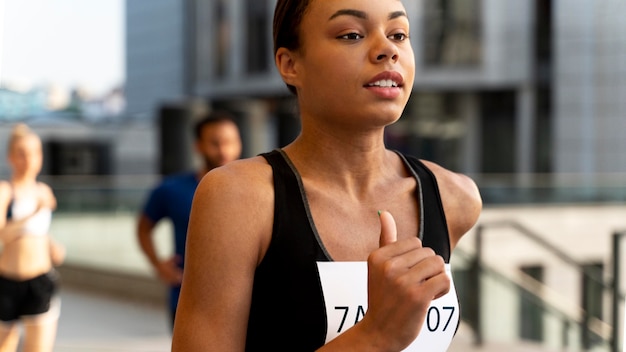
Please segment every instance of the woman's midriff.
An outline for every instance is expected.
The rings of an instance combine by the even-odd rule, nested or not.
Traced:
[[[47,236],[23,236],[5,245],[0,255],[0,275],[11,279],[20,280],[27,280],[49,272],[52,268],[52,264],[50,258],[50,238]]]

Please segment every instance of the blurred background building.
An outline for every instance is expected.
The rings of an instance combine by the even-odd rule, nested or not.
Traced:
[[[437,161],[449,168],[479,176],[479,182],[489,190],[484,194],[487,202],[574,200],[623,200],[625,196],[620,179],[611,176],[626,171],[625,142],[618,132],[625,127],[626,53],[625,22],[620,19],[626,7],[621,1],[604,0],[599,2],[544,0],[516,3],[493,0],[424,0],[407,3],[412,22],[412,44],[416,52],[417,72],[414,94],[401,121],[389,130],[389,145]],[[212,106],[226,107],[239,113],[246,136],[247,156],[285,144],[297,134],[298,124],[295,102],[274,70],[271,34],[271,17],[274,1],[264,0],[202,1],[175,1],[160,0],[152,2],[132,1],[127,2],[127,114],[154,119],[159,105],[168,100],[202,99]]]
[[[625,229],[626,171],[626,42],[626,2],[619,0],[417,0],[404,2],[412,22],[411,40],[416,56],[416,78],[413,94],[400,121],[387,130],[388,146],[434,161],[450,169],[471,175],[480,187],[485,204],[485,215],[456,251],[457,288],[463,293],[464,321],[473,330],[475,341],[503,341],[510,344],[535,343],[532,348],[615,351],[621,343],[613,328],[624,322],[614,318],[623,313],[624,274],[618,270],[625,265],[621,229]],[[75,93],[65,109],[43,115],[48,100],[41,93],[0,89],[0,140],[4,140],[13,122],[24,119],[43,137],[46,148],[45,178],[54,186],[60,200],[59,230],[74,263],[102,270],[145,276],[148,270],[133,241],[133,218],[146,192],[162,175],[188,168],[192,164],[189,129],[194,119],[207,109],[224,108],[236,113],[244,141],[244,157],[289,144],[300,130],[296,102],[274,69],[271,26],[274,0],[127,0],[125,4],[126,78],[124,86],[96,103]],[[110,225],[109,235],[79,239],[83,232],[104,231],[103,221]],[[113,260],[98,255],[105,247],[123,257]],[[169,240],[163,230],[162,251],[169,251]],[[0,176],[7,175],[6,167],[0,163]]]

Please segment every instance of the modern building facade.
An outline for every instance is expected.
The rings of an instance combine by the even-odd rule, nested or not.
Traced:
[[[574,200],[624,199],[624,192],[614,192],[624,183],[617,174],[626,172],[625,140],[618,135],[626,127],[624,94],[626,90],[626,23],[618,16],[626,10],[626,4],[619,0],[539,0],[520,2],[504,2],[496,0],[418,0],[405,3],[412,21],[411,38],[416,55],[417,70],[414,93],[401,120],[389,129],[389,145],[435,161],[451,169],[475,175],[483,185],[489,186],[488,200],[507,202],[502,192],[510,187],[524,187],[535,201],[552,197]],[[129,113],[142,112],[153,115],[159,103],[165,100],[192,97],[204,99],[211,105],[229,108],[241,114],[247,155],[288,143],[298,132],[297,107],[274,69],[272,47],[271,18],[275,0],[159,0],[156,4],[130,0],[128,4],[127,93]],[[561,191],[546,195],[546,189],[581,186],[594,190],[568,196]]]
[[[188,63],[191,57],[187,44],[189,40],[189,16],[185,14],[188,1],[158,0],[151,1],[127,0],[126,5],[126,82],[125,92],[127,103],[126,112],[130,117],[151,119],[160,104],[164,101],[179,99],[191,93],[185,78],[190,67]]]

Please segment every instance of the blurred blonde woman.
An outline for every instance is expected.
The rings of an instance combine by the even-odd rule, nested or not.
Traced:
[[[7,158],[12,171],[10,181],[0,181],[0,240],[2,247],[0,254],[0,352],[16,351],[19,343],[21,323],[24,333],[23,350],[27,352],[36,351],[53,351],[60,308],[60,301],[55,297],[56,285],[54,278],[54,266],[61,264],[64,258],[64,249],[49,236],[52,211],[56,208],[56,199],[50,187],[36,179],[41,171],[43,156],[41,139],[24,124],[15,126],[9,139]]]

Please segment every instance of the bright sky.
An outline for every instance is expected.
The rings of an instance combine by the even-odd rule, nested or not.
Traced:
[[[125,74],[124,61],[125,50],[124,45],[124,10],[125,0],[0,0],[0,85],[11,83],[34,85],[49,83],[59,85],[65,88],[82,87],[93,93],[99,94],[123,83]]]

